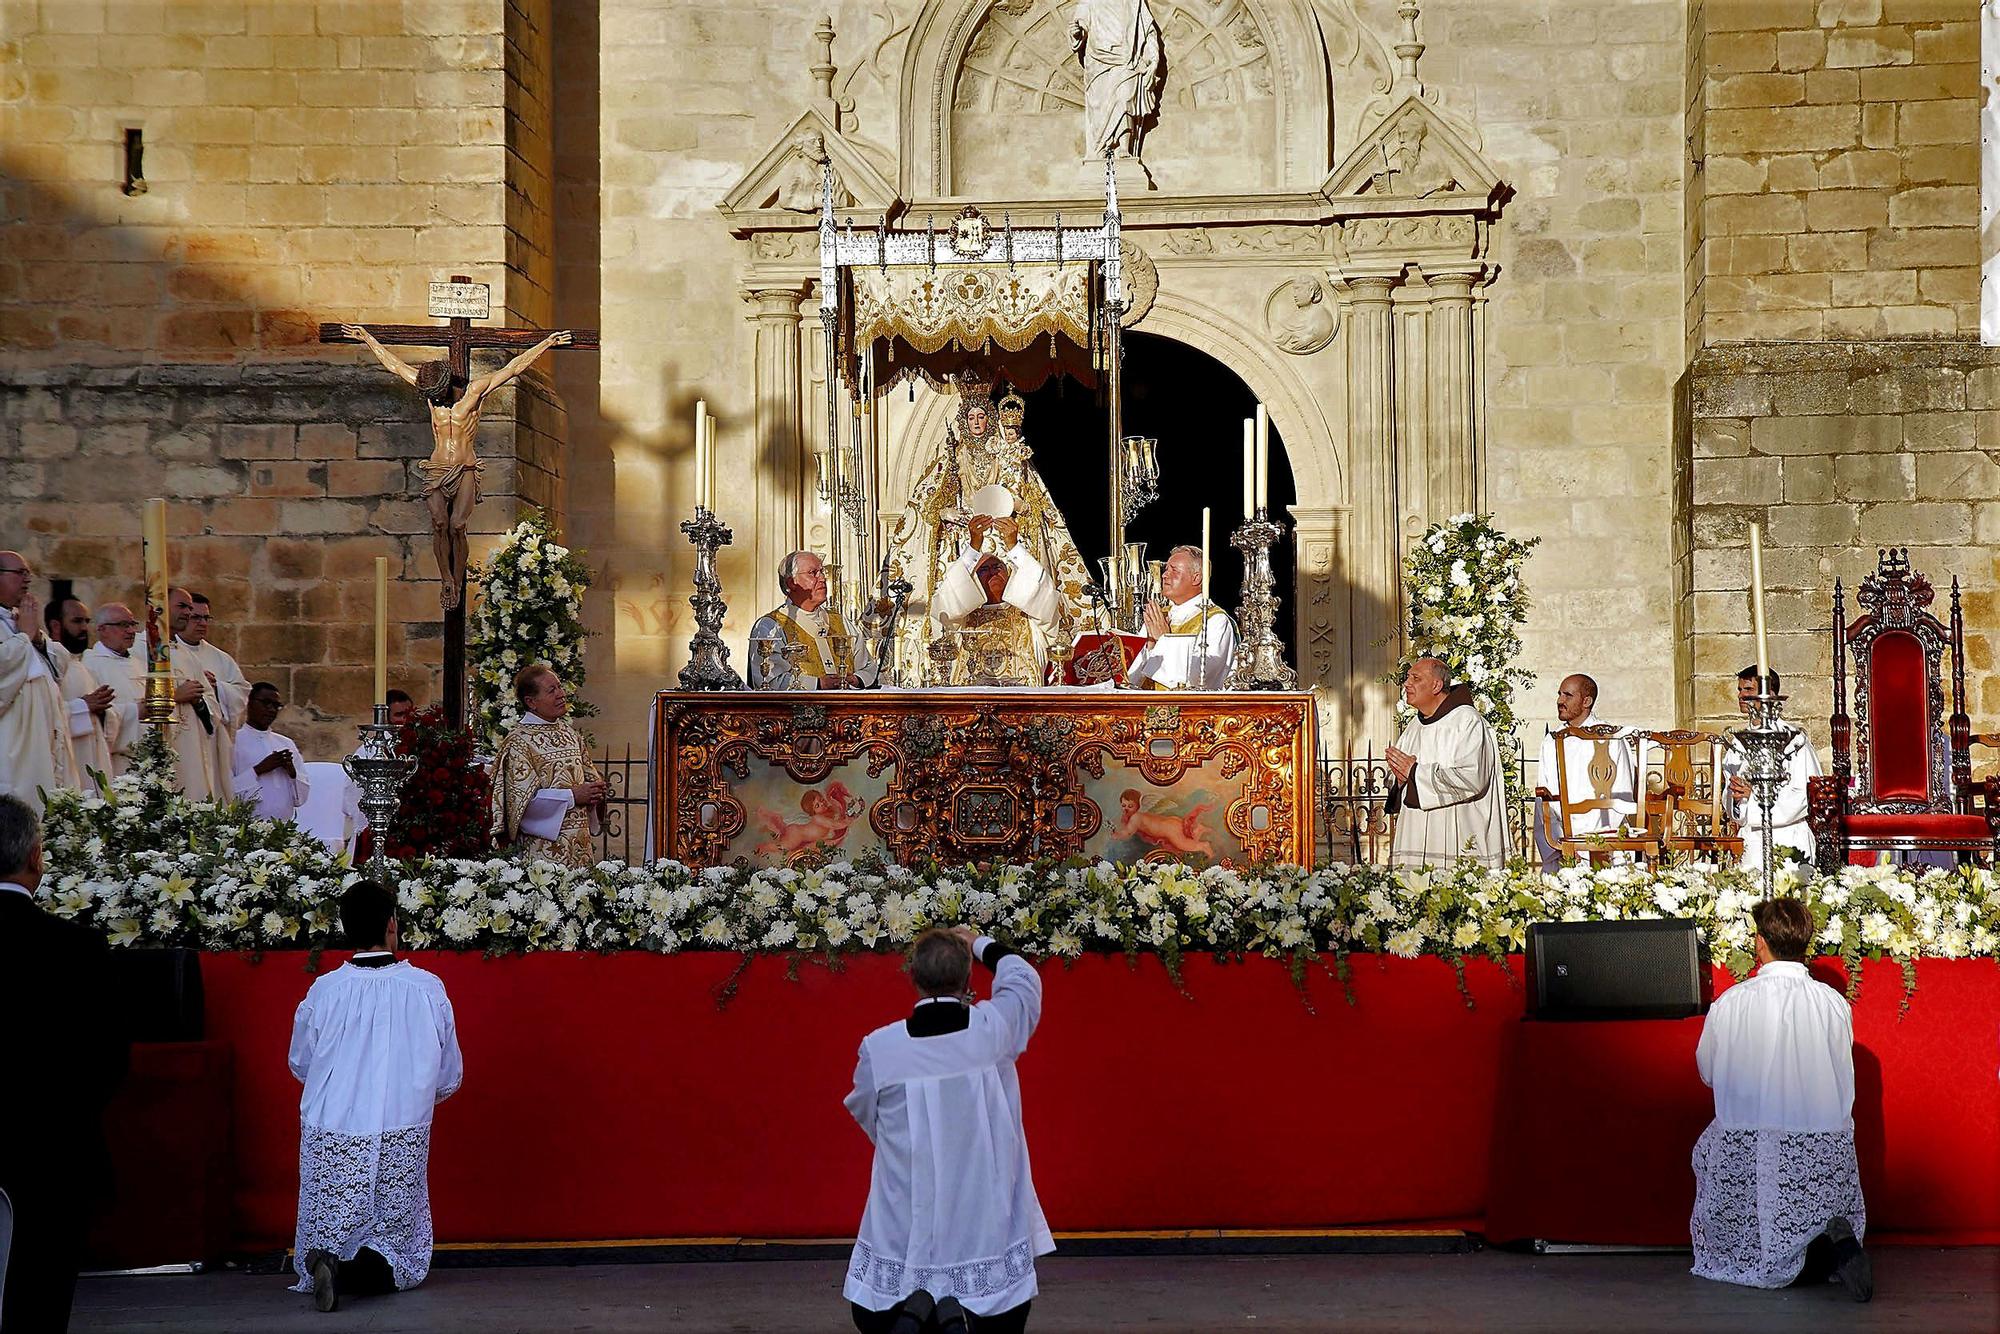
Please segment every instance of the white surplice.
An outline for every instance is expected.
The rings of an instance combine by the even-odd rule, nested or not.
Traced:
[[[1783,1287],[1800,1275],[1808,1245],[1836,1215],[1848,1219],[1858,1239],[1865,1233],[1865,1214],[1853,1137],[1854,1068],[1851,1008],[1845,996],[1813,978],[1803,963],[1774,961],[1718,996],[1706,1018],[1696,1057],[1700,1076],[1714,1091],[1716,1115],[1695,1146],[1696,1199],[1691,1224],[1696,1276],[1763,1288]]]
[[[109,683],[116,693],[118,683],[99,681],[90,663],[87,649],[82,655],[71,654],[61,682],[80,787],[90,784],[90,772],[94,770],[108,780],[114,776],[112,753],[113,730],[119,725],[119,717],[108,708],[101,715],[91,712],[83,698]]]
[[[1040,978],[1024,958],[1010,953],[996,961],[991,1000],[971,1007],[966,1029],[922,1038],[909,1036],[904,1020],[877,1029],[863,1041],[847,1108],[875,1145],[870,1190],[843,1289],[848,1300],[868,1310],[885,1311],[920,1288],[939,1298],[953,1295],[973,1315],[995,1315],[1034,1298],[1037,1291],[1034,1258],[1055,1248],[1033,1186],[1015,1065],[1040,1019],[1042,996]],[[981,954],[990,943],[982,937],[974,946]]]
[[[175,754],[175,781],[179,791],[191,801],[229,800],[231,787],[229,766],[218,753],[214,735],[219,727],[216,693],[207,681],[197,653],[177,637],[170,641],[168,653],[175,689],[185,682],[197,685],[202,692],[198,700],[175,704],[175,723],[168,728],[168,738]],[[204,724],[196,707],[198,702],[206,712],[209,720]]]
[[[1054,582],[1022,541],[1017,540],[1014,546],[999,557],[1010,573],[1000,601],[1017,609],[1044,628],[1056,624],[1062,610],[1061,596]],[[931,609],[934,615],[949,622],[960,621],[986,604],[988,598],[975,573],[984,556],[968,544],[963,547],[959,558],[947,569],[933,597]]]
[[[250,685],[233,657],[210,641],[195,645],[188,645],[176,639],[175,650],[177,655],[184,651],[190,654],[201,678],[210,688],[209,706],[216,727],[208,739],[212,748],[211,772],[217,799],[225,798],[231,786],[235,735],[245,723]]]
[[[20,798],[39,814],[44,806],[40,793],[78,786],[78,772],[61,681],[71,661],[65,648],[46,636],[41,648],[17,628],[13,611],[0,607],[0,793]]]
[[[116,653],[101,642],[94,643],[82,657],[99,683],[113,687],[114,698],[105,718],[105,730],[112,763],[111,777],[121,776],[129,767],[131,754],[142,738],[140,707],[144,697],[146,666],[143,635],[125,655]]]
[[[398,1290],[415,1286],[429,1273],[433,1240],[427,1173],[433,1107],[458,1089],[464,1074],[451,1005],[437,976],[400,960],[383,967],[342,966],[316,980],[296,1012],[288,1059],[290,1070],[302,1083],[299,1205],[294,1260],[299,1292],[312,1290],[304,1256],[322,1247],[348,1262],[365,1246],[389,1261]]]
[[[1390,860],[1392,865],[1444,867],[1468,859],[1494,868],[1504,864],[1508,848],[1504,767],[1493,730],[1471,701],[1468,687],[1455,686],[1429,720],[1413,718],[1398,738],[1396,748],[1417,757],[1411,780],[1392,793],[1397,805]]]
[[[272,730],[261,730],[247,724],[236,733],[232,755],[233,795],[240,799],[254,800],[258,818],[279,821],[293,820],[298,809],[305,805],[310,793],[310,785],[305,775],[305,764],[295,742]],[[292,752],[295,777],[278,767],[259,775],[254,768],[271,754],[281,750]]]
[[[1785,755],[1787,770],[1785,781],[1778,789],[1772,812],[1773,840],[1779,847],[1796,848],[1810,865],[1814,860],[1817,843],[1808,819],[1807,781],[1822,774],[1816,752],[1805,734],[1793,723],[1780,719],[1779,726],[1793,734]],[[1740,864],[1746,869],[1761,869],[1764,863],[1764,844],[1760,805],[1753,790],[1751,797],[1738,801],[1724,794],[1727,814],[1739,822],[1744,848]],[[1743,774],[1747,760],[1743,751],[1732,736],[1725,745],[1722,766],[1725,779]]]
[[[1201,594],[1185,602],[1172,604],[1165,610],[1169,631],[1141,652],[1130,667],[1127,678],[1134,684],[1161,690],[1222,690],[1237,651],[1238,636],[1233,620]]]

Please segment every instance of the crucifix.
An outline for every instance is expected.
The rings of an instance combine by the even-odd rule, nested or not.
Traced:
[[[440,600],[444,615],[444,681],[446,720],[455,727],[464,723],[465,687],[463,586],[466,572],[467,525],[480,496],[476,431],[486,395],[519,376],[552,346],[597,350],[598,331],[473,327],[471,319],[489,317],[488,287],[455,274],[448,284],[432,284],[431,314],[448,317],[446,326],[322,323],[319,342],[365,344],[381,365],[413,387],[428,404],[435,449],[425,466],[424,495],[432,522],[433,543],[441,580]],[[475,377],[471,373],[471,353],[475,349],[513,349],[519,354],[497,370]],[[447,356],[414,366],[387,350],[386,344],[442,348]]]

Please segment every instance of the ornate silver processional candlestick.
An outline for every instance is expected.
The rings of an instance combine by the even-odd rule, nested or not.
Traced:
[[[733,543],[733,532],[704,506],[696,505],[695,517],[679,524],[695,549],[694,591],[689,598],[698,625],[690,645],[690,663],[679,672],[679,684],[686,690],[744,690],[743,680],[729,664],[729,650],[719,633],[727,612],[716,567],[716,550]]]
[[[1764,896],[1768,901],[1774,894],[1773,810],[1778,791],[1788,775],[1787,754],[1795,735],[1779,723],[1785,695],[1763,692],[1760,677],[1760,693],[1749,700],[1751,726],[1735,730],[1732,734],[1745,754],[1744,776],[1754,789],[1759,806],[1764,852],[1762,863]]]
[[[373,722],[360,726],[361,741],[356,751],[343,762],[344,770],[363,792],[358,802],[371,830],[371,850],[367,865],[370,875],[380,880],[387,867],[387,845],[401,790],[418,763],[415,757],[398,752],[399,728],[389,723],[389,705],[377,702],[373,709]]]
[[[1242,635],[1224,686],[1230,690],[1295,690],[1297,675],[1284,661],[1284,647],[1274,631],[1280,600],[1274,591],[1275,581],[1270,562],[1270,548],[1283,534],[1283,527],[1269,518],[1266,510],[1260,505],[1253,520],[1246,521],[1233,535],[1230,543],[1244,553],[1246,571],[1239,614]]]

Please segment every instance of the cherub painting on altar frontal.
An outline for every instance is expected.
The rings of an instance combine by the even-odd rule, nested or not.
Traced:
[[[866,801],[851,793],[842,781],[831,781],[824,790],[807,788],[799,796],[801,815],[787,818],[768,808],[757,809],[756,818],[764,827],[767,837],[755,847],[753,856],[789,863],[804,855],[836,852],[843,847],[848,831],[866,809]]]
[[[1199,802],[1182,815],[1143,810],[1141,791],[1126,788],[1119,796],[1119,816],[1109,833],[1114,840],[1135,841],[1151,848],[1145,859],[1153,860],[1191,854],[1214,859],[1219,855],[1200,821],[1218,804],[1212,800]]]

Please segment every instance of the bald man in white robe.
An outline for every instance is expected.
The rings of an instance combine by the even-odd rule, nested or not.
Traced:
[[[1494,731],[1475,706],[1469,686],[1450,684],[1446,664],[1427,656],[1412,663],[1404,683],[1404,699],[1417,714],[1385,756],[1396,782],[1389,795],[1388,809],[1396,820],[1391,842],[1391,865],[1445,867],[1467,859],[1495,869],[1505,863],[1508,847],[1504,766]]]

